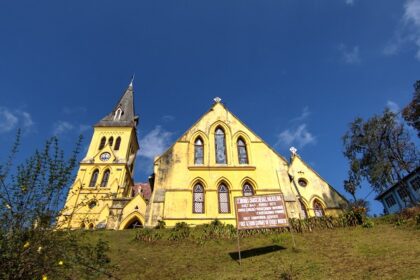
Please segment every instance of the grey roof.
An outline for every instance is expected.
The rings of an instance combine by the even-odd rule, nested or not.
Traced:
[[[127,89],[115,107],[114,110],[102,119],[94,126],[99,127],[108,127],[106,126],[115,127],[136,127],[138,122],[138,116],[136,116],[134,111],[133,92],[134,92],[132,83],[131,82]],[[123,110],[121,116],[117,119],[115,112],[119,109]]]

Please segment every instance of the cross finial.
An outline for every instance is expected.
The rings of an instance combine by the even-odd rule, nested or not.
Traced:
[[[297,154],[297,149],[294,147],[292,147],[289,149],[293,156]]]
[[[220,103],[222,99],[219,97],[215,97],[214,100],[216,103]]]

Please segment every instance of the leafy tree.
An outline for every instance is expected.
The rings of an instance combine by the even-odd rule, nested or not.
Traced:
[[[419,138],[420,136],[420,80],[418,80],[414,85],[414,92],[412,101],[403,109],[402,114],[403,118],[407,121],[408,124],[417,130],[417,134]]]
[[[106,243],[99,241],[95,244],[86,241],[82,232],[60,231],[55,231],[55,222],[68,185],[71,181],[73,171],[77,164],[77,156],[79,152],[81,140],[77,143],[70,157],[66,158],[63,151],[59,147],[58,141],[55,137],[48,140],[42,150],[38,150],[23,163],[17,166],[16,171],[12,172],[13,166],[20,140],[20,133],[18,133],[17,139],[6,162],[0,166],[0,279],[96,279],[99,274],[111,275],[112,266],[106,254],[108,247]]]
[[[407,174],[416,168],[419,164],[419,155],[413,142],[411,142],[410,137],[403,123],[398,119],[396,114],[386,109],[383,114],[374,116],[366,121],[361,118],[357,118],[350,124],[350,128],[343,137],[344,147],[344,154],[347,158],[350,166],[348,179],[344,182],[345,188],[356,200],[355,194],[357,189],[360,188],[362,181],[366,180],[371,186],[375,192],[380,193],[388,187],[400,181]]]

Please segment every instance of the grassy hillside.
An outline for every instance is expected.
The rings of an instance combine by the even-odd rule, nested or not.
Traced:
[[[242,266],[238,264],[236,258],[237,240],[212,240],[203,242],[159,240],[151,243],[134,240],[136,230],[114,231],[99,231],[88,233],[89,238],[96,239],[101,238],[108,241],[111,247],[110,255],[113,262],[119,265],[118,278],[123,279],[420,279],[420,230],[413,226],[406,225],[396,226],[391,224],[375,222],[375,226],[371,228],[356,227],[319,230],[308,233],[295,234],[297,249],[294,249],[290,233],[258,235],[241,239],[243,254]]]

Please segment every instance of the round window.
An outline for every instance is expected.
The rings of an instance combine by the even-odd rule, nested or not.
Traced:
[[[91,201],[88,205],[88,206],[91,210],[93,208],[97,205],[96,201]]]
[[[298,180],[298,184],[302,187],[306,187],[308,183],[306,179],[302,178],[299,178]]]

